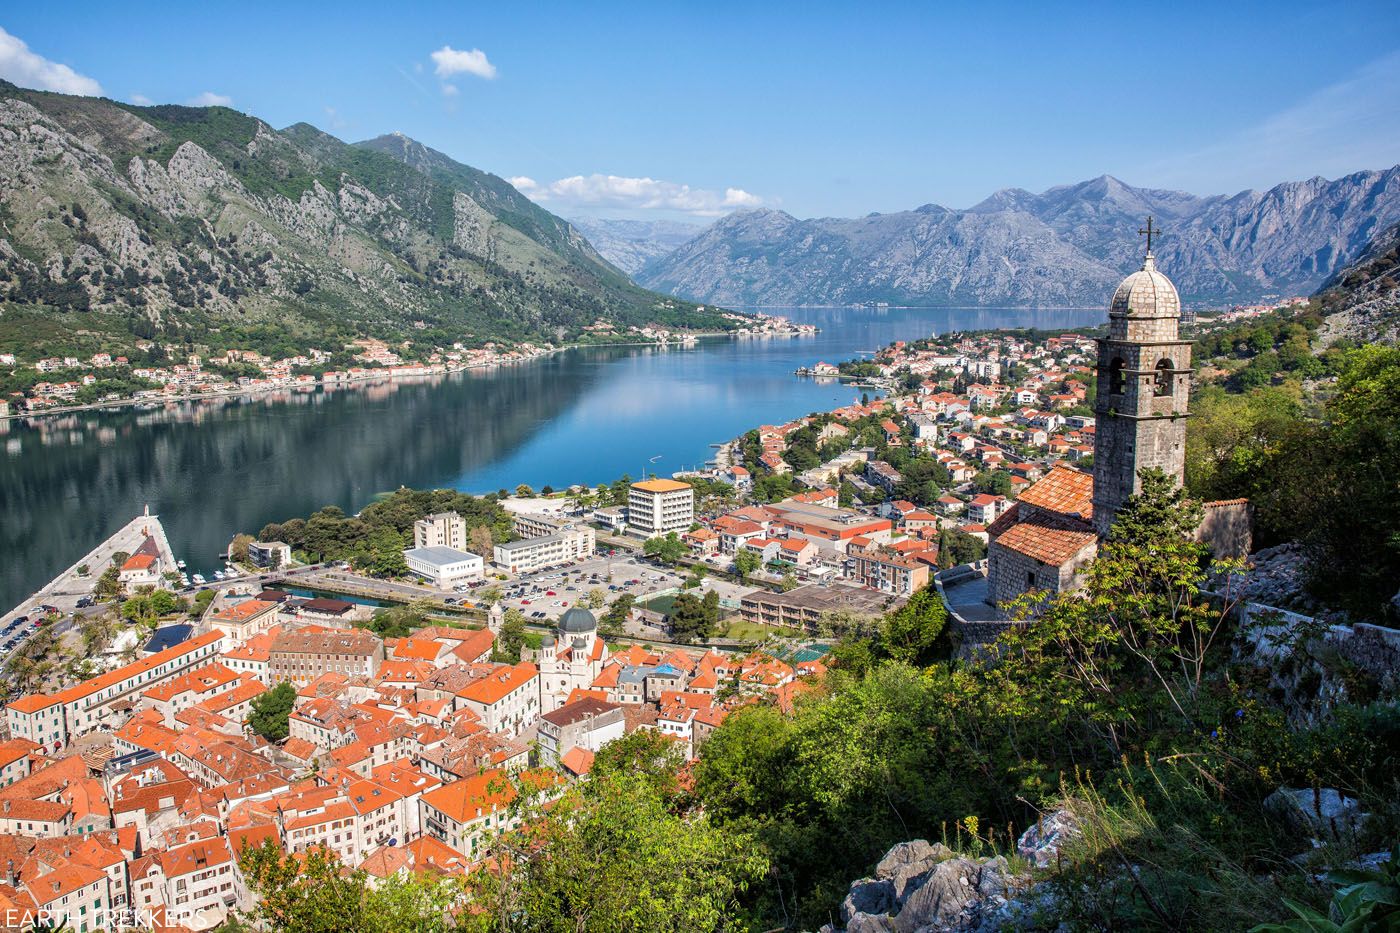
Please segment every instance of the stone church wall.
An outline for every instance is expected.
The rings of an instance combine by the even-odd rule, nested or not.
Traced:
[[[1216,558],[1243,558],[1252,552],[1252,506],[1246,499],[1206,505],[1203,519],[1195,534],[1195,540],[1208,544]]]

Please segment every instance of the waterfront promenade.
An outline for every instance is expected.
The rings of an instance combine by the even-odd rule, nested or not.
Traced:
[[[6,628],[16,616],[29,614],[42,604],[53,605],[66,614],[75,610],[78,599],[90,595],[98,577],[110,564],[113,555],[118,552],[133,553],[149,534],[159,546],[165,566],[176,567],[176,559],[159,518],[146,512],[136,517],[76,561],[43,587],[0,616],[0,630]],[[79,575],[79,567],[87,567],[87,575]]]

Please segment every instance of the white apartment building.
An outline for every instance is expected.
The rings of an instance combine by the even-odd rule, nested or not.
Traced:
[[[528,573],[593,555],[596,549],[596,534],[591,527],[570,525],[559,531],[539,537],[529,537],[495,546],[492,560],[496,566],[510,573]]]
[[[409,570],[443,589],[449,589],[459,584],[481,580],[484,574],[485,564],[481,556],[449,546],[434,545],[416,547],[402,552]]]
[[[467,546],[467,526],[464,518],[456,512],[442,512],[429,515],[414,523],[414,532],[415,548],[445,547],[464,551]]]
[[[135,701],[138,692],[174,679],[191,669],[206,663],[219,654],[224,636],[218,631],[211,631],[142,659],[85,681],[53,695],[31,694],[14,701],[5,708],[12,737],[28,739],[56,750],[71,737],[87,733],[104,723],[112,706],[120,701]]]
[[[689,484],[669,479],[653,479],[633,483],[628,491],[627,520],[630,528],[645,537],[656,537],[673,531],[680,532],[687,530],[694,521],[694,490]]]

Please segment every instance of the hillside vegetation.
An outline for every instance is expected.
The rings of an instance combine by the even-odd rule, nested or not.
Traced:
[[[726,329],[732,325],[717,314],[642,290],[602,259],[570,225],[529,201],[502,179],[456,162],[407,138],[393,135],[351,146],[305,123],[278,131],[257,119],[224,107],[138,106],[22,89],[0,81],[0,341],[23,332],[30,353],[116,349],[156,336],[168,344],[287,352],[314,346],[331,349],[355,336],[474,346],[491,339],[567,341],[599,318],[630,325]]]

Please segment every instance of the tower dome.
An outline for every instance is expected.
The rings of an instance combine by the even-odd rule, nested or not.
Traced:
[[[1153,253],[1148,250],[1142,268],[1126,277],[1118,287],[1111,299],[1109,315],[1143,318],[1180,318],[1180,300],[1176,289],[1170,279],[1156,268]]]
[[[597,622],[592,612],[579,606],[575,606],[568,609],[560,618],[558,624],[558,629],[561,634],[581,635],[596,632]]]

